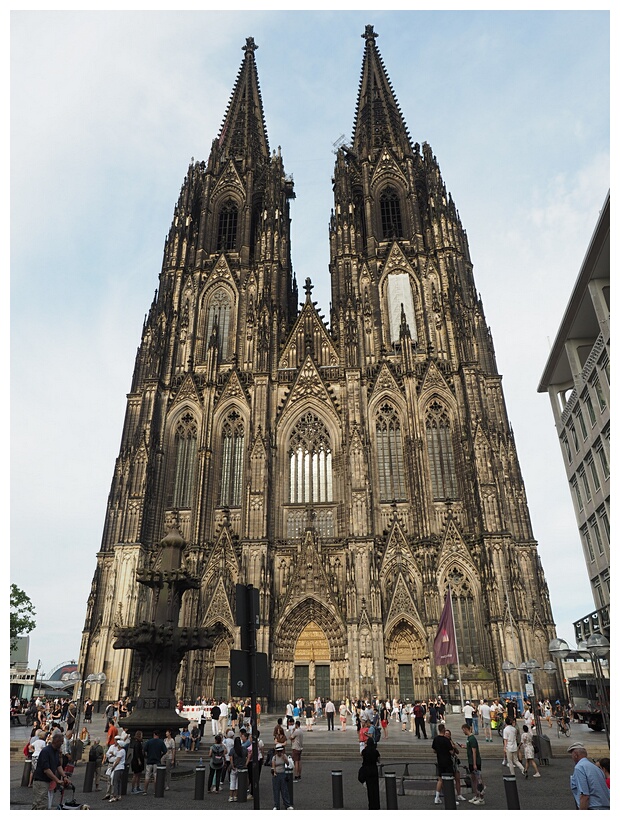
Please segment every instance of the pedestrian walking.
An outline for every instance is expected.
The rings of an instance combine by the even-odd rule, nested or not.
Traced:
[[[472,789],[474,796],[468,801],[475,805],[485,805],[484,790],[481,771],[482,766],[477,739],[474,735],[472,726],[465,723],[462,726],[462,730],[466,738],[466,743],[468,763],[468,768],[472,783]]]
[[[524,724],[523,728],[520,746],[525,764],[525,776],[528,777],[528,771],[531,765],[534,769],[533,777],[539,778],[541,776],[534,758],[535,754],[532,735],[529,730],[528,726]]]
[[[437,780],[434,803],[439,804],[443,802],[442,789],[443,788],[442,775],[444,774],[452,776],[454,771],[453,762],[453,745],[451,740],[445,737],[445,725],[441,723],[438,727],[438,733],[432,742],[432,748],[436,755],[437,759],[436,765],[437,769]]]
[[[503,741],[507,764],[510,770],[511,775],[514,775],[515,766],[520,770],[523,776],[527,776],[524,768],[518,757],[518,747],[517,731],[512,718],[508,717],[506,720],[506,725],[503,731]]]
[[[291,804],[288,787],[286,770],[288,763],[288,759],[282,744],[276,744],[275,751],[271,764],[272,778],[272,785],[274,810],[279,810],[280,806],[280,799],[281,797],[285,808],[288,810],[293,808]]]
[[[380,754],[373,739],[369,737],[362,751],[362,768],[364,780],[367,789],[368,807],[369,810],[380,810],[379,778],[378,765]]]
[[[211,746],[208,753],[209,763],[209,771],[207,787],[208,793],[220,792],[220,783],[226,755],[226,748],[222,742],[222,735],[218,733],[215,737],[214,742]]]

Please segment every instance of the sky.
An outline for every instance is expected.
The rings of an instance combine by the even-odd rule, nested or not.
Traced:
[[[30,636],[30,663],[49,674],[55,666],[78,657],[86,609],[142,324],[158,283],[163,247],[184,175],[192,158],[207,160],[241,64],[246,36],[253,36],[270,147],[281,147],[286,171],[294,177],[297,198],[292,203],[292,257],[299,284],[310,276],[319,308],[329,317],[328,224],[332,203],[333,143],[351,136],[363,55],[365,24],[374,24],[379,48],[413,142],[430,143],[468,235],[475,278],[492,334],[558,634],[573,643],[572,623],[594,607],[548,396],[536,389],[610,184],[610,24],[608,11],[483,11],[363,10],[352,11],[64,12],[20,11],[11,13],[10,96],[10,302],[11,346],[10,581],[26,591],[36,608],[37,626]]]

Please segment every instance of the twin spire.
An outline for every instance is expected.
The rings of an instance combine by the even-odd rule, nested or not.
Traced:
[[[232,92],[218,139],[218,145],[223,154],[249,162],[254,166],[259,165],[268,160],[270,154],[262,101],[255,58],[255,52],[258,47],[252,37],[248,37],[243,48],[245,55]]]
[[[366,42],[354,123],[352,149],[359,156],[368,156],[386,144],[402,153],[411,153],[411,147],[408,131],[376,44],[377,34],[372,25],[367,25],[362,36]],[[258,47],[252,37],[248,37],[242,49],[245,54],[228,105],[218,139],[218,144],[222,154],[243,160],[248,160],[255,166],[269,160],[269,146],[255,58],[255,52]]]

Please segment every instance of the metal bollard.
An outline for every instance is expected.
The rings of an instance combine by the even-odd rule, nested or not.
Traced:
[[[29,760],[25,760],[21,783],[21,787],[28,787],[30,780],[30,774],[32,770],[32,760],[28,759]]]
[[[121,788],[120,792],[122,796],[125,796],[127,793],[128,780],[130,771],[128,766],[125,766],[122,772],[121,781]]]
[[[343,785],[342,770],[332,770],[332,787],[333,809],[340,809],[344,808],[343,799]]]
[[[94,777],[96,769],[96,761],[89,761],[86,763],[83,790],[84,793],[91,793],[93,790],[93,785]]]
[[[285,768],[285,777],[287,785],[289,796],[290,805],[294,806],[294,769],[287,766]]]
[[[195,773],[195,781],[194,800],[204,800],[206,767],[204,766],[197,766]]]
[[[398,805],[396,783],[396,776],[395,772],[384,772],[385,787],[386,795],[386,809],[398,809]]]
[[[516,775],[504,775],[503,778],[506,797],[507,807],[508,810],[520,810],[520,804],[516,782]]]
[[[444,808],[447,810],[456,810],[457,808],[455,789],[454,776],[441,773],[442,789],[444,800]]]
[[[238,768],[238,778],[237,803],[243,803],[247,802],[248,778],[248,772],[247,768]]]
[[[166,765],[159,765],[156,767],[155,790],[154,797],[159,798],[163,798],[164,796],[166,775]]]

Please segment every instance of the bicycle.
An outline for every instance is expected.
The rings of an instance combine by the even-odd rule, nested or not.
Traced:
[[[557,721],[557,732],[558,738],[563,737],[570,737],[571,731],[570,721],[564,718],[559,718]]]

